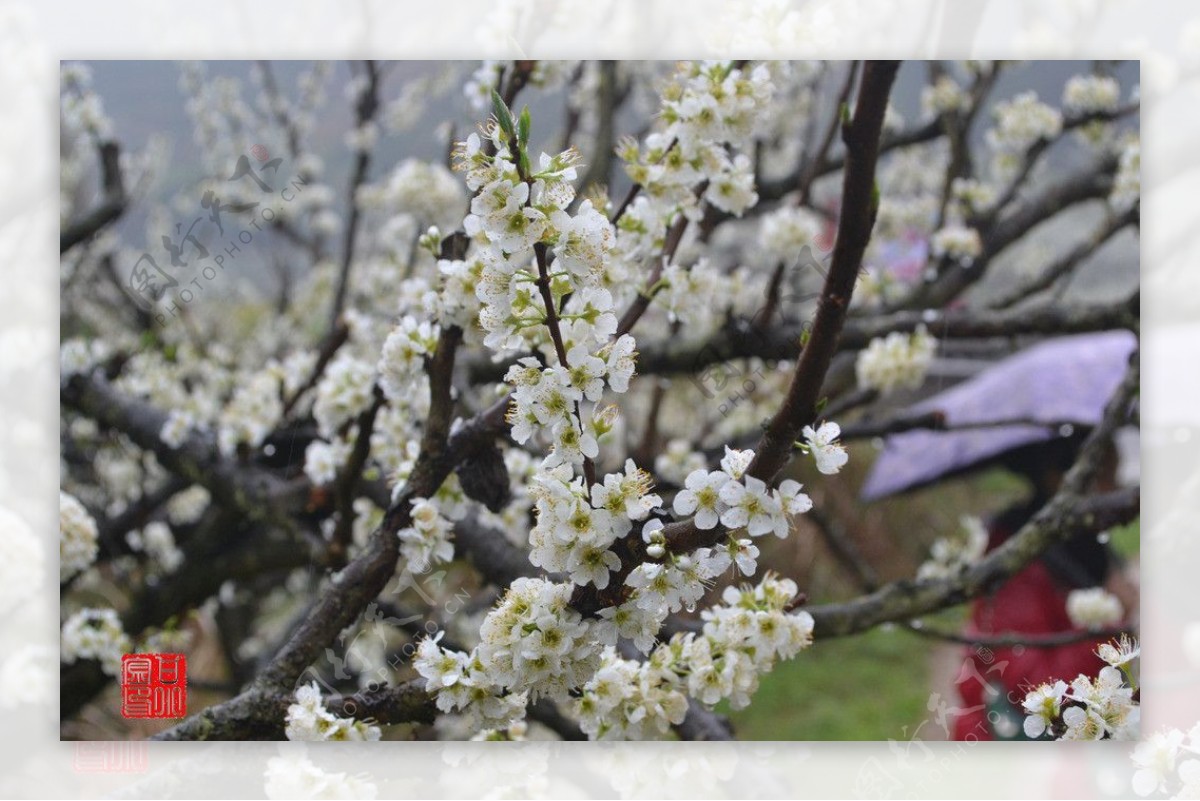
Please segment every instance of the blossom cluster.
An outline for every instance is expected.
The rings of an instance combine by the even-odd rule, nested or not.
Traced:
[[[644,663],[620,658],[612,647],[605,650],[601,667],[584,686],[575,707],[583,730],[591,739],[639,739],[664,736],[686,716],[689,696],[710,708],[726,698],[734,709],[744,708],[757,688],[760,675],[769,672],[779,659],[790,659],[812,642],[813,618],[805,611],[789,611],[798,592],[794,582],[768,575],[755,587],[727,587],[722,596],[723,603],[703,612],[703,631],[676,634],[667,642],[657,645]]]
[[[719,523],[732,531],[745,530],[752,538],[772,533],[781,538],[786,537],[789,530],[789,515],[803,513],[812,508],[811,500],[801,491],[802,485],[791,479],[786,480],[776,489],[770,491],[762,480],[744,473],[754,456],[754,451],[727,449],[719,471],[696,470],[688,476],[683,489],[674,497],[673,508],[677,514],[692,515],[696,527],[703,530],[715,528]]]
[[[480,631],[481,642],[469,654],[439,646],[440,635],[422,641],[414,665],[442,711],[466,713],[480,727],[502,728],[523,717],[526,703],[542,696],[564,699],[570,690],[583,684],[598,668],[603,639],[615,643],[615,636],[606,636],[595,622],[589,622],[570,606],[573,585],[532,578],[520,578],[513,582],[496,608],[487,615]]]
[[[147,553],[162,572],[167,573],[175,571],[184,562],[184,554],[177,545],[169,525],[162,521],[152,521],[139,530],[132,530],[125,537],[132,550]]]
[[[285,735],[289,741],[372,741],[381,739],[381,728],[350,718],[338,717],[325,708],[317,681],[298,687],[295,693],[296,702],[289,706],[286,715]]]
[[[1067,112],[1078,115],[1099,112],[1109,112],[1116,109],[1120,98],[1120,86],[1116,79],[1109,76],[1095,75],[1077,75],[1069,79],[1065,85],[1063,93],[1063,106]]]
[[[465,715],[471,728],[478,730],[493,728],[506,728],[524,719],[528,693],[505,693],[490,676],[487,668],[478,657],[477,651],[466,653],[445,648],[437,645],[442,636],[440,632],[433,637],[421,640],[413,666],[426,683],[426,690],[434,695],[437,708],[445,713],[456,712]]]
[[[951,184],[951,194],[960,207],[958,211],[965,216],[981,213],[990,209],[997,199],[996,187],[992,184],[975,178],[955,178]],[[969,241],[973,239],[978,243],[978,233],[973,237],[960,231],[955,235],[964,243],[956,247],[944,242],[943,244],[947,252],[952,249],[966,250],[972,259],[978,256],[978,252],[970,253],[976,246]]]
[[[312,411],[322,437],[333,438],[342,426],[352,420],[367,409],[370,404],[376,382],[376,370],[370,363],[349,353],[341,353],[328,364],[317,388]]]
[[[573,477],[570,467],[566,465],[535,473],[530,491],[535,500],[537,522],[530,532],[530,562],[548,571],[569,573],[571,580],[578,584],[593,584],[600,590],[608,586],[610,572],[620,568],[620,559],[609,548],[618,539],[628,534],[636,522],[642,521],[661,504],[661,497],[651,493],[650,476],[630,459],[626,461],[624,472],[606,475],[602,482],[586,488],[582,478]]]
[[[60,491],[60,580],[65,581],[86,569],[95,561],[98,551],[98,531],[95,521],[80,502],[72,495]]]
[[[117,676],[121,668],[122,656],[132,650],[131,640],[125,633],[116,611],[110,608],[85,608],[73,614],[64,622],[61,632],[60,659],[67,664],[72,664],[80,659],[94,659],[98,661],[103,671],[112,676]]]
[[[439,328],[426,321],[419,321],[411,315],[406,315],[390,333],[385,340],[377,367],[380,385],[389,400],[400,402],[405,401],[424,380],[424,360],[435,352],[439,336]]]
[[[1074,589],[1067,596],[1066,609],[1073,626],[1082,629],[1096,629],[1119,623],[1125,614],[1122,605],[1118,598],[1101,587]]]
[[[911,334],[893,331],[885,337],[874,338],[858,356],[856,362],[856,373],[859,386],[864,389],[874,389],[885,394],[900,388],[914,389],[920,386],[933,361],[938,344],[922,324]]]
[[[934,232],[930,239],[930,251],[935,258],[947,258],[965,267],[969,266],[982,254],[982,240],[976,229],[956,223],[952,223]]]
[[[656,458],[654,466],[655,474],[665,481],[676,485],[683,486],[687,476],[705,466],[705,458],[703,454],[694,450],[688,440],[680,438],[675,438],[668,441],[665,446]]]
[[[989,540],[988,532],[981,520],[972,516],[963,516],[960,521],[961,529],[956,536],[938,538],[931,547],[930,558],[918,568],[917,576],[918,580],[925,580],[955,577],[981,559],[986,551]]]
[[[943,74],[933,83],[924,87],[921,93],[921,104],[924,114],[928,117],[939,117],[943,115],[966,111],[970,105],[970,97],[952,76]]]
[[[774,91],[770,70],[759,64],[748,72],[726,61],[683,64],[664,89],[659,117],[665,126],[648,134],[640,144],[628,138],[617,147],[630,178],[643,189],[620,221],[621,252],[631,257],[647,254],[660,244],[666,229],[678,212],[694,217],[700,210],[695,188],[703,187],[701,198],[722,211],[738,216],[757,203],[754,169],[748,145],[756,127],[765,114]]]
[[[78,338],[74,338],[63,342],[60,348],[60,372],[61,380],[66,381],[75,375],[87,373],[109,355],[109,348],[103,340],[99,339],[86,340]]]
[[[1061,112],[1039,100],[1035,92],[1030,91],[1021,93],[1009,100],[998,102],[993,110],[995,124],[987,133],[987,141],[992,148],[1003,153],[1022,154],[1039,141],[1054,139],[1061,131],[1063,122]]]
[[[818,471],[827,475],[836,475],[847,462],[849,458],[844,446],[838,440],[841,434],[841,430],[838,424],[829,421],[821,423],[815,430],[812,426],[805,426],[801,432],[804,439],[803,448],[813,455]]]
[[[459,223],[466,196],[460,183],[446,167],[438,163],[406,158],[379,184],[364,187],[359,190],[360,204],[365,208],[376,209],[387,215],[409,215],[418,227],[436,226],[444,229],[453,228]]]
[[[249,376],[246,382],[240,385],[219,416],[218,441],[221,452],[225,455],[232,455],[240,444],[256,448],[276,426],[282,417],[283,405],[280,399],[280,385],[277,377],[268,371],[262,371]],[[182,435],[175,430],[180,422],[169,417],[163,432],[164,440],[177,445],[182,441]]]
[[[1022,704],[1025,714],[1024,731],[1032,740],[1046,737],[1061,740],[1137,739],[1140,709],[1132,681],[1131,663],[1140,655],[1140,646],[1123,636],[1119,642],[1102,644],[1095,653],[1107,664],[1095,678],[1081,674],[1069,683],[1059,680],[1041,685],[1028,692]]]
[[[785,205],[763,216],[760,227],[759,242],[768,263],[793,263],[802,253],[806,247],[816,251],[817,241],[822,233],[823,224],[819,217],[806,209],[789,205]]]
[[[419,573],[435,562],[445,562],[452,559],[454,551],[451,542],[452,522],[444,517],[436,500],[415,497],[411,502],[410,525],[398,531],[398,536],[401,542],[400,549],[402,555],[415,572]]]
[[[1140,199],[1140,139],[1133,137],[1122,148],[1118,163],[1118,168],[1109,198],[1109,204],[1116,211],[1123,212],[1133,207]]]
[[[560,464],[580,465],[598,456],[600,440],[611,430],[616,412],[615,407],[598,407],[605,385],[617,392],[626,391],[635,368],[634,338],[624,335],[593,354],[583,344],[575,345],[567,352],[567,364],[543,368],[534,357],[524,357],[507,372],[506,379],[514,388],[508,419],[512,426],[512,438],[522,445],[537,433],[548,433],[553,445],[542,466],[550,469]],[[593,298],[585,296],[579,301],[586,306],[581,312],[587,314],[594,310]],[[600,290],[602,302],[611,303],[611,297],[606,290]],[[592,403],[591,407],[582,407],[585,401]]]

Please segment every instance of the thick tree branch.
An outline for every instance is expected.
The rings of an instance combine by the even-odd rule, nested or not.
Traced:
[[[120,164],[120,147],[116,141],[106,141],[98,145],[102,177],[103,198],[97,207],[80,219],[64,229],[60,234],[60,254],[66,252],[76,245],[90,238],[123,215],[127,208],[129,200],[124,185]]]

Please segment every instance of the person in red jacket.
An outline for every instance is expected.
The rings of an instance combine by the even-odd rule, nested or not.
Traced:
[[[1044,681],[1061,679],[1069,681],[1081,673],[1095,676],[1105,664],[1093,653],[1103,640],[1089,639],[1056,647],[966,647],[955,684],[962,702],[955,713],[953,734],[956,740],[1024,739],[1020,704],[1028,690]],[[1116,572],[1116,557],[1105,541],[1093,534],[1082,534],[1055,545],[992,592],[975,599],[964,635],[969,638],[985,638],[996,635],[1025,634],[1035,637],[1074,631],[1065,603],[1070,590],[1107,584]],[[1070,437],[1015,450],[1001,460],[1005,467],[1028,478],[1035,489],[1031,499],[998,515],[989,523],[989,552],[1015,534],[1054,494],[1077,452],[1080,437]],[[1116,452],[1111,450],[1094,489],[1101,491],[1112,489]]]

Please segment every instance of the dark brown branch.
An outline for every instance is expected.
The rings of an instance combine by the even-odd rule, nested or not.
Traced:
[[[115,390],[102,375],[95,374],[74,376],[59,392],[62,406],[75,409],[104,427],[123,432],[138,447],[154,453],[157,459],[166,469],[190,482],[206,487],[218,503],[241,511],[246,517],[293,531],[295,527],[290,515],[303,508],[306,486],[285,482],[272,473],[222,457],[211,434],[193,433],[176,449],[161,441],[160,433],[167,418],[166,413],[143,402],[125,397]]]
[[[319,382],[327,366],[339,349],[349,340],[349,326],[343,321],[339,321],[329,336],[324,340],[311,373],[304,383],[291,395],[284,399],[282,417],[286,417],[291,411],[302,396]]]
[[[788,460],[792,443],[800,429],[814,420],[821,386],[837,347],[865,250],[870,239],[878,206],[875,172],[884,117],[892,84],[900,62],[865,62],[854,116],[842,129],[847,152],[840,217],[830,268],[808,339],[801,353],[785,398],[779,410],[767,425],[748,473],[769,483]]]
[[[362,473],[370,453],[372,435],[376,417],[386,400],[378,385],[374,391],[373,403],[357,418],[357,437],[351,452],[338,476],[335,492],[338,520],[330,541],[329,554],[331,564],[339,567],[344,564],[352,537],[354,517],[353,502],[357,495]]]
[[[880,146],[880,155],[896,149],[927,143],[940,137],[943,133],[940,121],[935,119],[922,126],[885,138]],[[801,164],[793,170],[776,180],[767,180],[760,183],[757,189],[760,200],[778,200],[796,187],[801,179]],[[817,178],[832,174],[845,167],[845,157],[841,155],[833,155],[828,158],[822,168],[818,171]]]
[[[109,518],[102,518],[96,515],[101,558],[110,558],[134,553],[124,537],[130,531],[142,527],[149,523],[158,510],[174,496],[189,486],[189,481],[175,475],[169,475],[162,485],[131,502],[121,513]]]
[[[279,89],[270,62],[265,60],[259,60],[258,65],[263,81],[263,85],[270,107],[270,113],[274,116],[276,121],[284,130],[287,136],[290,155],[295,159],[299,157],[300,151],[299,131],[291,118]]]
[[[357,154],[354,169],[347,190],[347,203],[349,214],[343,244],[341,264],[329,321],[329,330],[333,331],[337,327],[347,296],[354,253],[356,232],[359,224],[361,213],[357,197],[358,190],[366,178],[371,158],[370,149],[360,149]],[[366,85],[358,97],[356,108],[356,128],[360,129],[372,121],[379,107],[379,71],[375,62],[367,59],[364,63],[367,79]]]
[[[1084,171],[1052,183],[1004,216],[981,229],[982,251],[979,257],[965,267],[944,258],[938,269],[938,276],[934,281],[916,286],[900,305],[905,308],[927,308],[944,306],[982,278],[996,257],[1035,228],[1063,211],[1080,203],[1105,197],[1110,192],[1117,156],[1109,154]]]
[[[215,512],[207,517],[196,534],[182,546],[184,557],[181,569],[159,582],[144,584],[134,595],[121,617],[123,630],[135,637],[150,627],[157,626],[212,597],[225,581],[244,579],[322,563],[322,554],[315,548],[306,547],[305,542],[238,524],[238,514]],[[102,672],[97,661],[88,660],[61,667],[60,717],[65,720],[73,716],[112,681],[112,677]]]
[[[1015,418],[998,418],[993,420],[952,424],[947,422],[944,414],[938,411],[932,411],[923,414],[880,420],[867,420],[850,423],[842,427],[841,439],[844,441],[885,436],[912,430],[923,430],[943,432],[963,431],[1004,427],[1020,426],[1051,430],[1057,430],[1066,425],[1077,426],[1086,424],[1076,420],[1039,420],[1027,417]]]
[[[729,741],[734,739],[732,727],[728,719],[704,708],[697,699],[689,699],[689,707],[683,722],[677,726],[673,727],[681,739],[689,741]]]
[[[295,700],[293,694],[285,692],[267,693],[250,690],[188,719],[176,726],[154,736],[155,740],[283,739],[287,709]],[[432,723],[437,713],[433,698],[423,689],[423,681],[416,680],[394,687],[363,691],[351,696],[332,696],[324,700],[325,708],[336,715],[382,724],[407,722]]]
[[[620,318],[614,339],[630,332],[647,309],[660,288],[659,283],[665,265],[670,262],[678,248],[689,223],[688,217],[680,214],[666,234],[661,256],[657,259],[648,279],[646,288],[640,292]],[[705,185],[703,183],[697,191],[698,195],[703,193]]]
[[[504,424],[485,416],[462,425],[455,437],[447,437],[453,412],[451,389],[454,357],[463,332],[452,326],[442,330],[436,351],[427,366],[430,383],[431,409],[422,439],[421,452],[404,488],[364,547],[363,552],[340,572],[333,586],[318,599],[307,616],[247,691],[188,720],[162,735],[162,739],[236,739],[261,731],[265,723],[261,715],[272,714],[271,699],[290,689],[336,635],[353,622],[392,578],[399,553],[398,531],[410,524],[412,499],[433,495],[460,460],[470,457],[471,447],[492,432],[491,426]]]
[[[831,265],[808,341],[801,353],[784,401],[762,435],[748,473],[769,483],[788,460],[797,432],[815,418],[818,399],[825,375],[834,356],[864,252],[870,238],[878,205],[878,198],[874,177],[884,116],[892,83],[899,66],[899,62],[866,62],[854,116],[843,128],[847,157],[842,196],[842,208]],[[685,552],[716,541],[723,533],[722,527],[702,532],[690,521],[680,521],[665,527],[664,533],[673,551]]]
[[[1085,501],[1061,500],[1045,508],[1015,536],[960,577],[923,582],[903,581],[890,584],[873,593],[848,602],[814,606],[807,609],[816,621],[813,635],[819,639],[857,634],[884,623],[910,619],[962,603],[997,587],[1036,558],[1052,544],[1080,532],[1099,532],[1135,519],[1140,508],[1137,488],[1102,495]]]
[[[129,200],[124,185],[120,164],[120,146],[114,141],[101,142],[98,147],[102,178],[103,198],[98,206],[79,220],[64,229],[60,235],[60,254],[64,253],[76,245],[90,238],[122,216],[128,207]]]
[[[1021,166],[1013,179],[989,209],[979,214],[977,219],[972,220],[972,225],[978,225],[980,220],[995,219],[1000,213],[1016,196],[1040,158],[1051,146],[1060,141],[1068,134],[1086,125],[1098,122],[1111,122],[1137,112],[1140,107],[1136,102],[1113,111],[1096,111],[1074,116],[1064,120],[1060,134],[1050,139],[1041,139],[1025,153]]]
[[[925,638],[975,647],[1000,648],[1024,647],[1029,648],[1055,648],[1082,642],[1108,640],[1128,634],[1129,630],[1124,627],[1115,627],[1093,630],[1073,630],[1045,635],[1040,635],[1017,632],[1009,632],[992,635],[966,635],[925,626],[921,621],[913,621],[902,627],[906,630]]]
[[[818,146],[811,155],[807,154],[802,158],[798,187],[797,206],[803,206],[807,204],[811,195],[812,186],[824,167],[831,147],[842,122],[842,113],[848,102],[858,74],[859,62],[851,62],[841,90],[838,96],[829,121]]]
[[[1138,327],[1137,313],[1140,296],[1136,293],[1116,304],[1040,304],[1028,309],[995,311],[955,310],[941,314],[936,320],[938,339],[976,339],[1025,335],[1056,335]],[[673,343],[646,343],[639,347],[638,371],[643,375],[697,374],[706,390],[720,392],[724,385],[718,381],[714,388],[707,382],[724,377],[704,374],[707,367],[744,358],[756,357],[768,361],[791,360],[798,357],[805,326],[792,324],[763,329],[750,325],[746,320],[733,320],[705,342],[680,346]],[[838,346],[840,351],[860,349],[874,338],[896,331],[910,332],[929,321],[923,312],[899,311],[874,317],[854,317],[846,321]],[[473,382],[498,380],[495,365],[473,364],[469,373]]]
[[[1139,208],[1136,206],[1119,215],[1108,215],[1103,224],[1088,237],[1069,251],[1059,256],[1034,277],[988,303],[989,308],[1001,309],[1010,307],[1051,286],[1060,278],[1068,274],[1078,265],[1089,257],[1126,226],[1137,224],[1139,217]]]

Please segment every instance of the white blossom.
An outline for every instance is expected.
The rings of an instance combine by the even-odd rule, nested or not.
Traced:
[[[730,477],[736,480],[741,479],[753,460],[755,455],[753,450],[747,449],[743,450],[733,449],[725,446],[725,455],[721,461],[722,470]]]
[[[402,555],[414,572],[420,573],[426,571],[431,564],[448,561],[453,558],[454,550],[451,543],[452,525],[441,513],[437,504],[426,498],[415,498],[411,500],[410,526],[401,529],[396,533],[401,542],[400,549]]]
[[[289,705],[286,715],[285,734],[288,740],[299,741],[365,741],[380,740],[381,728],[348,718],[338,717],[325,708],[319,687],[316,681],[297,687],[295,694],[296,703]]]
[[[321,435],[331,439],[341,426],[366,410],[371,402],[376,373],[370,364],[343,353],[338,355],[327,367],[318,385],[313,410]]]
[[[1120,87],[1118,82],[1110,76],[1092,75],[1076,75],[1069,79],[1065,85],[1063,95],[1063,106],[1066,111],[1078,115],[1090,113],[1115,111],[1120,98]]]
[[[280,381],[272,372],[264,371],[249,376],[245,383],[236,389],[231,399],[221,412],[219,417],[218,440],[221,452],[227,456],[232,455],[240,444],[256,448],[274,428],[282,416],[283,404],[280,398]]]
[[[95,521],[79,501],[73,496],[60,490],[60,581],[65,581],[86,569],[95,561],[98,551],[98,531]]]
[[[769,492],[764,482],[752,476],[744,476],[742,480],[725,482],[720,491],[720,499],[729,507],[721,514],[721,523],[729,529],[746,529],[752,538],[773,532],[782,537],[787,535],[787,520],[779,499]]]
[[[977,517],[965,516],[960,519],[961,530],[954,536],[943,537],[936,540],[931,547],[930,558],[919,567],[916,577],[920,580],[954,577],[980,560],[986,551],[989,539],[987,529]]]
[[[132,550],[145,553],[166,573],[172,573],[183,563],[184,555],[175,542],[170,526],[161,521],[152,521],[139,530],[132,530],[125,537]]]
[[[916,389],[922,384],[936,354],[938,343],[921,324],[911,335],[894,331],[883,337],[876,337],[859,353],[855,364],[858,383],[861,389],[872,389],[884,394],[900,389]]]
[[[1000,153],[1023,153],[1040,140],[1048,140],[1057,136],[1062,130],[1062,117],[1059,111],[1039,101],[1035,92],[1029,91],[1017,95],[1010,100],[998,102],[993,109],[995,124],[987,133],[987,142]]]
[[[703,469],[705,462],[703,454],[693,450],[687,439],[676,438],[668,441],[662,451],[655,457],[654,470],[656,474],[666,481],[676,485],[683,485],[689,475],[695,471]]]
[[[969,266],[982,254],[982,241],[976,229],[953,223],[940,229],[933,234],[930,241],[930,249],[933,256],[937,258],[947,258],[963,266]]]
[[[413,393],[415,382],[423,379],[424,360],[436,350],[439,333],[438,328],[425,321],[419,321],[410,314],[401,319],[385,340],[377,367],[380,385],[389,399],[395,401],[403,401]]]
[[[1124,612],[1120,600],[1102,587],[1093,587],[1073,590],[1067,596],[1066,607],[1067,613],[1073,625],[1081,629],[1098,629],[1121,622]]]
[[[807,447],[814,457],[818,469],[821,473],[829,475],[837,474],[846,463],[849,457],[843,445],[837,441],[841,433],[840,425],[832,422],[824,422],[816,430],[810,426],[806,426],[801,430]]]
[[[196,417],[188,410],[172,409],[160,432],[160,437],[164,443],[173,448],[177,448],[185,442],[190,433],[198,427]]]
[[[805,247],[815,250],[822,231],[822,220],[806,209],[791,205],[784,205],[762,217],[759,236],[760,245],[767,259],[773,263],[782,262],[790,264],[799,259]]]
[[[969,96],[952,76],[943,74],[933,84],[923,87],[921,94],[921,104],[924,114],[928,117],[936,117],[946,114],[968,110],[971,101]]]
[[[1109,203],[1115,211],[1123,212],[1133,207],[1140,199],[1140,139],[1135,137],[1130,139],[1125,145],[1121,152],[1117,172],[1109,198]]]
[[[75,613],[63,623],[61,635],[60,658],[65,664],[72,664],[80,659],[96,659],[104,672],[111,676],[120,675],[122,656],[132,650],[130,638],[124,633],[120,619],[115,610],[108,608],[87,608]]]
[[[308,445],[305,452],[304,473],[315,486],[323,486],[332,483],[341,467],[346,461],[350,454],[353,447],[349,441],[337,437],[332,443],[319,440],[315,440]]]
[[[712,529],[717,525],[726,506],[721,497],[721,488],[732,479],[725,471],[709,472],[701,469],[693,472],[686,477],[684,489],[677,493],[673,501],[673,509],[677,515],[694,515],[693,521],[697,528],[704,530]]]

